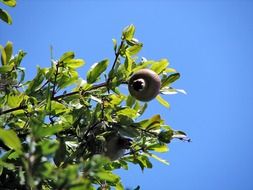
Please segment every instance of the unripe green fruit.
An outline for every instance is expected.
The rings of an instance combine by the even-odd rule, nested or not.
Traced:
[[[161,86],[161,81],[158,75],[153,71],[149,69],[142,69],[133,74],[129,80],[128,87],[130,94],[138,100],[146,102],[151,100],[153,99],[159,94]]]

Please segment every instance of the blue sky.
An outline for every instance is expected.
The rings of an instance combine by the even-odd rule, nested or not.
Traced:
[[[166,98],[171,104],[171,109],[164,109],[154,101],[150,105],[145,117],[160,113],[167,123],[176,129],[184,130],[192,138],[192,143],[184,143],[176,140],[171,143],[169,152],[160,156],[170,161],[170,166],[163,165],[155,161],[153,169],[141,172],[139,168],[131,166],[129,171],[118,171],[126,187],[135,187],[140,184],[143,190],[161,189],[187,190],[253,190],[253,184],[253,136],[253,24],[253,1],[238,0],[224,1],[190,1],[169,1],[122,1],[48,0],[40,1],[19,1],[16,9],[8,9],[13,17],[14,22],[12,26],[0,23],[0,44],[4,44],[9,40],[13,42],[16,50],[22,49],[29,53],[23,63],[28,72],[27,79],[35,75],[36,65],[45,66],[50,66],[50,45],[54,46],[54,57],[56,58],[66,51],[73,50],[78,58],[82,58],[86,61],[86,65],[79,73],[84,77],[87,70],[94,62],[107,58],[113,61],[112,38],[120,38],[121,31],[126,25],[133,24],[137,27],[136,36],[145,46],[139,55],[151,59],[169,58],[172,67],[176,68],[181,74],[181,79],[175,83],[175,87],[184,88],[189,95],[182,95],[170,96]]]

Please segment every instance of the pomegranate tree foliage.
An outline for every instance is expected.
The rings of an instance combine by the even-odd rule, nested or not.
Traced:
[[[12,24],[12,19],[9,13],[5,10],[1,8],[0,9],[0,19],[8,24]],[[16,5],[16,0],[0,0],[0,2],[1,2],[7,6],[11,7],[15,7]]]
[[[185,91],[173,89],[172,83],[180,77],[176,70],[170,67],[168,60],[162,59],[157,61],[136,58],[143,45],[134,37],[135,27],[131,25],[124,29],[119,44],[113,39],[115,58],[113,62],[105,59],[93,65],[88,71],[86,77],[78,74],[77,69],[84,65],[84,60],[75,57],[74,52],[66,52],[59,59],[51,61],[51,67],[47,68],[37,67],[37,74],[31,81],[25,81],[26,70],[20,65],[26,54],[23,50],[14,55],[12,43],[8,42],[5,46],[1,46],[0,93],[0,187],[7,189],[65,189],[78,190],[101,189],[124,189],[120,177],[112,172],[117,169],[128,169],[128,164],[132,163],[140,166],[141,170],[152,168],[151,157],[165,164],[169,164],[154,153],[168,152],[168,145],[172,139],[188,140],[184,132],[175,130],[166,124],[159,114],[155,113],[151,118],[139,119],[148,107],[148,103],[139,101],[130,95],[126,89],[129,80],[134,73],[142,69],[147,68],[158,74],[161,80],[160,94],[156,98],[164,107],[169,107],[169,103],[161,96]]]

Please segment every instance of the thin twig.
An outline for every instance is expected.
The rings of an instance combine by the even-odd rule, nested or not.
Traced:
[[[76,91],[60,95],[53,98],[55,100],[61,99],[69,96],[75,95],[79,93],[80,93],[79,89],[78,91]],[[93,86],[91,88],[87,90],[83,90],[82,93],[83,94],[92,90],[94,90],[102,87],[106,87],[106,82],[102,82],[104,83],[100,83]]]
[[[56,85],[57,77],[59,73],[58,74],[59,70],[59,64],[57,61],[56,67],[56,71],[54,80],[53,85],[52,98],[53,100],[54,98],[54,97],[56,93]]]

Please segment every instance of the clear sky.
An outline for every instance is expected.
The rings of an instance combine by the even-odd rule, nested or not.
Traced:
[[[113,59],[112,38],[119,39],[123,27],[132,23],[137,27],[136,37],[145,44],[140,55],[150,59],[169,58],[172,67],[180,71],[182,78],[173,85],[178,88],[184,88],[189,95],[168,96],[167,100],[171,103],[171,109],[164,109],[154,101],[145,116],[148,117],[155,114],[160,113],[167,123],[176,129],[180,129],[188,133],[193,143],[186,143],[174,140],[171,144],[169,152],[160,156],[170,161],[170,167],[154,161],[154,168],[143,172],[137,167],[131,166],[129,171],[118,171],[126,187],[135,187],[140,184],[143,190],[163,189],[182,190],[253,190],[253,52],[253,1],[238,0],[188,1],[164,1],[117,1],[55,0],[31,1],[18,1],[17,7],[13,9],[8,9],[14,20],[12,27],[0,22],[0,44],[4,44],[9,40],[14,42],[15,50],[22,49],[29,53],[22,64],[27,68],[29,78],[35,75],[36,65],[45,66],[50,66],[50,55],[49,46],[53,45],[55,59],[63,53],[70,50],[74,51],[77,57],[82,58],[86,61],[86,65],[79,73],[85,77],[85,73],[91,64],[105,58]]]

